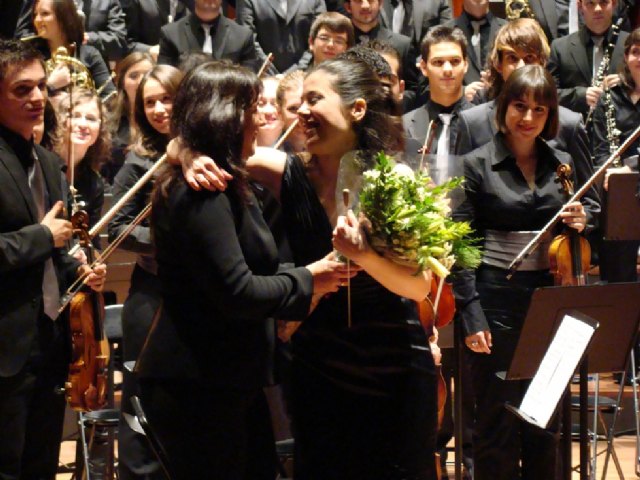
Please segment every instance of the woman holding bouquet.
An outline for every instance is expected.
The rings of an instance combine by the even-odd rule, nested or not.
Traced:
[[[382,150],[392,152],[401,149],[402,132],[388,112],[389,101],[378,79],[364,62],[337,59],[325,62],[310,71],[304,81],[302,103],[298,113],[305,132],[308,155],[289,155],[273,150],[260,150],[247,164],[250,175],[275,193],[281,201],[285,227],[296,264],[301,265],[323,257],[335,248],[365,270],[351,280],[351,285],[323,299],[292,337],[293,364],[292,411],[296,444],[295,479],[435,479],[436,386],[434,362],[412,300],[423,300],[429,291],[430,273],[415,275],[415,268],[403,267],[379,255],[369,248],[354,216],[339,217],[335,193],[340,159],[350,151],[358,150],[366,160]],[[187,170],[187,180],[194,188],[220,186],[223,180],[209,159],[200,157]],[[184,162],[192,162],[192,155],[183,150],[179,155]]]
[[[552,479],[559,473],[556,453],[558,433],[541,430],[519,420],[504,408],[505,401],[519,405],[528,383],[500,380],[494,373],[507,370],[514,352],[533,290],[538,287],[552,285],[553,279],[549,271],[548,249],[550,238],[539,246],[525,261],[510,281],[506,279],[509,263],[565,203],[565,195],[556,179],[556,168],[562,163],[573,164],[569,156],[548,146],[544,140],[554,138],[558,125],[558,104],[556,87],[549,73],[539,66],[526,66],[512,73],[497,99],[496,120],[499,130],[491,142],[464,157],[465,184],[465,200],[454,214],[454,220],[468,220],[479,236],[485,238],[482,264],[475,270],[461,272],[455,285],[456,295],[466,337],[465,341],[477,400],[474,437],[474,476],[475,480]],[[562,217],[565,226],[582,232],[593,219],[594,211],[586,212],[580,201],[564,206]]]

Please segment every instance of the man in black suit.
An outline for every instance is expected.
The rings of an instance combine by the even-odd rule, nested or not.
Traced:
[[[431,1],[419,0],[387,0],[380,3],[382,7],[380,12],[381,22],[382,26],[394,32],[410,37],[415,50],[419,51],[422,39],[429,29],[435,26],[444,24],[454,18],[449,0],[435,0]]]
[[[578,8],[585,23],[577,32],[553,41],[548,68],[554,77],[558,86],[561,105],[574,111],[585,114],[594,107],[604,90],[619,83],[619,78],[616,73],[624,55],[624,42],[629,33],[620,31],[616,39],[612,26],[613,12],[617,4],[617,0],[577,0]],[[602,57],[608,53],[610,60],[609,66],[598,81],[594,82]]]
[[[182,18],[189,12],[183,3],[176,0],[120,0],[125,13],[128,38],[128,46],[129,52],[137,51],[148,52],[157,59],[159,52],[159,39],[162,26]]]
[[[103,264],[92,269],[67,254],[63,249],[72,232],[70,222],[56,218],[63,211],[61,172],[58,158],[33,142],[33,127],[42,122],[46,98],[46,77],[42,57],[23,42],[12,40],[0,40],[0,185],[0,337],[0,474],[0,478],[8,480],[55,478],[66,398],[58,390],[66,380],[69,361],[69,339],[67,319],[57,313],[61,294],[78,275],[88,273],[88,284],[98,291],[102,288],[106,271]]]
[[[257,71],[259,67],[252,33],[248,27],[240,25],[222,15],[222,0],[195,0],[193,13],[176,22],[164,26],[161,30],[159,43],[160,47],[158,63],[178,66],[180,55],[184,53],[201,52],[209,54],[216,60],[227,59]]]
[[[538,64],[545,67],[549,57],[549,47],[543,32],[536,21],[524,18],[510,22],[502,27],[496,36],[495,43],[489,58],[491,83],[490,88],[491,98],[495,98],[511,73],[526,64]],[[559,111],[559,129],[556,137],[548,142],[551,146],[572,156],[576,169],[576,177],[579,185],[583,184],[593,175],[593,167],[590,150],[590,143],[580,115],[560,106]],[[457,155],[463,155],[491,141],[497,130],[495,119],[495,99],[460,113],[456,150]]]
[[[310,63],[311,54],[308,50],[308,41],[311,27],[314,20],[318,15],[327,11],[323,0],[290,0],[283,2],[279,0],[237,0],[236,19],[239,24],[248,26],[253,31],[258,59],[262,63],[269,53],[273,53],[273,60],[269,69],[270,74],[284,73],[298,68],[301,63],[306,65]]]
[[[487,69],[486,60],[494,42],[495,36],[500,27],[506,23],[504,19],[494,16],[489,10],[489,0],[463,0],[463,11],[460,16],[445,24],[451,27],[456,26],[462,31],[467,41],[468,49],[468,68],[464,79],[466,100],[471,101],[478,90],[485,87],[482,74]]]
[[[84,18],[85,34],[83,42],[98,49],[106,62],[110,60],[116,61],[124,56],[127,50],[127,36],[125,16],[120,4],[120,0],[75,0]],[[17,36],[23,37],[34,33],[32,11],[34,0],[24,0],[29,6],[25,15],[21,16],[17,30]]]
[[[379,14],[383,0],[345,0],[344,6],[351,17],[356,39],[356,44],[372,40],[376,40],[388,43],[397,50],[402,59],[402,67],[406,84],[405,101],[410,102],[411,97],[415,97],[418,75],[416,65],[418,53],[412,46],[410,38],[393,32],[380,24]]]

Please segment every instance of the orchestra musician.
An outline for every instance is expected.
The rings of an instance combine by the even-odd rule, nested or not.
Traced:
[[[351,281],[352,327],[348,322],[348,292],[345,288],[323,300],[292,337],[292,414],[295,430],[295,475],[297,479],[333,478],[348,479],[391,479],[410,478],[430,480],[435,478],[436,394],[435,367],[426,336],[419,322],[413,300],[424,299],[430,284],[430,272],[420,275],[373,252],[359,232],[358,221],[352,216],[342,219],[334,233],[338,219],[335,190],[341,156],[354,149],[373,155],[382,150],[393,152],[403,148],[401,125],[389,114],[394,103],[370,67],[361,60],[336,58],[314,67],[305,78],[301,105],[298,114],[306,134],[308,155],[287,155],[282,152],[262,149],[246,163],[250,174],[278,196],[282,205],[285,227],[296,265],[301,265],[321,258],[335,248],[365,270]],[[182,149],[179,156],[187,168],[186,180],[196,189],[220,184],[224,179],[213,173],[216,169],[210,159]]]
[[[168,456],[173,479],[196,479],[205,472],[212,478],[254,479],[275,478],[275,448],[262,388],[269,365],[267,318],[303,319],[323,295],[337,290],[350,274],[342,263],[323,258],[302,267],[279,271],[276,246],[245,178],[244,163],[253,152],[260,119],[256,109],[261,83],[255,75],[243,67],[211,62],[202,65],[189,72],[181,84],[173,105],[170,133],[181,136],[187,146],[216,157],[223,167],[236,175],[225,192],[193,191],[187,185],[178,166],[167,168],[156,181],[153,197],[152,226],[163,302],[136,365],[136,372],[140,381],[142,405]]]
[[[73,212],[74,201],[83,204],[81,209],[89,213],[89,228],[99,221],[104,201],[104,182],[99,173],[101,165],[105,163],[109,157],[111,141],[103,107],[100,99],[94,91],[86,89],[74,89],[71,96],[66,95],[57,108],[58,124],[57,144],[53,148],[65,162],[71,162],[66,164],[66,178],[70,187],[76,189],[76,199],[71,192],[68,201],[69,210]],[[99,236],[94,236],[93,243],[95,247],[100,247]]]
[[[55,478],[66,398],[59,390],[66,380],[70,356],[70,342],[66,314],[58,315],[60,295],[78,275],[88,274],[87,284],[97,291],[102,289],[106,273],[105,265],[97,265],[92,269],[66,254],[65,244],[71,235],[71,224],[60,217],[63,210],[60,164],[56,156],[33,142],[33,127],[42,122],[47,97],[45,68],[41,55],[24,42],[0,39],[0,184],[0,330],[0,478],[15,480],[29,478]]]
[[[108,68],[98,50],[90,45],[83,44],[83,36],[84,30],[81,19],[78,13],[74,0],[36,0],[33,6],[33,21],[35,30],[40,39],[34,43],[49,60],[59,47],[66,48],[68,56],[76,57],[86,68],[96,88],[101,88],[100,95],[103,99],[115,90]],[[49,73],[47,85],[52,94],[67,87],[71,82],[70,65],[63,62],[53,66],[53,70]]]
[[[136,126],[134,141],[124,164],[115,177],[113,188],[113,202],[117,203],[159,159],[169,140],[170,118],[176,93],[183,76],[181,71],[169,65],[157,65],[143,77],[134,96],[135,102],[131,112]],[[157,267],[149,222],[145,220],[132,231],[120,244],[120,248],[137,253],[136,264],[132,274],[129,292],[122,311],[123,338],[122,343],[122,362],[129,362],[137,359],[152,322],[153,316],[160,303],[160,282],[157,275]],[[139,478],[163,478],[157,462],[144,437],[131,429],[122,416],[118,433],[118,459],[119,477],[123,480]],[[145,207],[149,203],[153,185],[152,180],[145,185],[115,214],[108,227],[110,243],[114,241]],[[139,394],[135,374],[124,369],[121,408],[123,413],[134,415],[130,400],[131,396]]]
[[[465,200],[454,212],[454,219],[469,221],[478,235],[484,239],[482,264],[475,271],[467,270],[460,272],[454,284],[458,311],[461,316],[476,401],[475,425],[473,438],[474,458],[474,476],[475,480],[554,479],[558,471],[557,442],[559,435],[557,422],[545,431],[521,421],[504,407],[505,401],[518,406],[528,382],[500,380],[495,373],[508,370],[533,290],[537,287],[554,284],[549,270],[548,242],[543,241],[509,281],[507,275],[510,260],[530,241],[533,232],[542,228],[555,213],[564,206],[564,194],[556,181],[556,169],[560,163],[573,163],[570,156],[550,147],[545,141],[555,137],[558,127],[558,97],[553,77],[539,65],[528,65],[514,71],[503,86],[496,101],[495,118],[499,130],[490,142],[468,154],[464,157]],[[561,216],[566,226],[581,232],[594,221],[593,203],[577,202],[565,206]]]

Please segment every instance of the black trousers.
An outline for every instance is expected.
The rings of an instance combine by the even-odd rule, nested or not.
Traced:
[[[481,266],[476,273],[476,283],[482,305],[492,333],[493,346],[491,355],[473,353],[467,349],[466,356],[472,373],[473,387],[476,397],[476,412],[473,439],[474,463],[474,480],[514,480],[518,479],[539,480],[553,480],[559,473],[558,445],[559,441],[559,423],[557,419],[549,430],[543,430],[521,421],[504,407],[506,402],[519,405],[528,387],[529,381],[504,381],[496,376],[496,372],[507,371],[518,341],[522,325],[534,288],[552,284],[552,279],[547,272],[519,272],[510,280],[506,280],[506,273],[503,269]]]
[[[183,381],[176,379],[144,379],[140,380],[142,405],[150,424],[166,451],[173,480],[192,480],[198,478],[233,480],[273,480],[276,475],[276,460],[275,445],[267,403],[262,389],[251,391],[235,391],[215,389],[201,382]]]
[[[57,470],[65,407],[65,395],[58,390],[63,386],[66,379],[69,361],[68,336],[64,318],[59,318],[55,323],[43,315],[38,322],[38,337],[32,348],[32,354],[22,370],[16,376],[0,378],[0,480],[54,480]]]
[[[140,394],[138,383],[135,374],[125,369],[123,373],[123,382],[121,406],[121,418],[118,433],[118,472],[121,480],[165,480],[161,468],[145,437],[132,430],[124,418],[124,414],[134,415],[133,408],[130,401],[131,397]],[[123,328],[123,362],[135,361],[139,355],[151,325],[155,313],[160,304],[160,283],[157,277],[136,265],[132,275],[129,294],[124,304],[122,316]]]

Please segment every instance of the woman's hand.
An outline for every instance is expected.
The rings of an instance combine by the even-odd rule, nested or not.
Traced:
[[[351,210],[349,210],[346,216],[342,216],[338,217],[337,223],[333,233],[333,244],[335,249],[340,253],[354,262],[359,263],[359,260],[370,251],[370,249],[360,223]]]
[[[324,295],[328,293],[336,292],[340,286],[346,286],[348,279],[354,277],[362,268],[352,264],[348,265],[335,259],[335,255],[333,252],[321,259],[305,267],[312,272],[313,278],[313,295],[316,302]]]
[[[48,76],[47,81],[47,85],[52,89],[57,90],[66,87],[71,81],[71,76],[69,68],[63,64],[58,64],[54,69]]]
[[[631,168],[630,167],[625,165],[625,166],[620,167],[616,168],[610,168],[606,170],[603,186],[604,190],[608,190],[608,183],[610,175],[615,174],[628,173],[632,172]]]
[[[579,201],[566,204],[560,216],[565,224],[581,233],[585,229],[586,225],[586,215],[584,207]]]
[[[184,146],[180,138],[179,136],[169,142],[166,149],[167,159],[170,163],[176,165],[181,164],[184,177],[191,188],[197,191],[204,189],[212,191],[222,191],[226,190],[228,183],[233,177],[226,170],[219,168],[213,159],[207,156],[199,154]]]
[[[437,328],[433,325],[433,333],[428,340],[432,356],[434,360],[434,364],[437,366],[441,366],[442,360],[442,355],[441,350],[438,344],[439,334]]]
[[[475,353],[483,353],[490,354],[491,352],[490,348],[492,347],[492,338],[490,330],[485,330],[469,335],[465,339],[465,343],[468,348]]]

